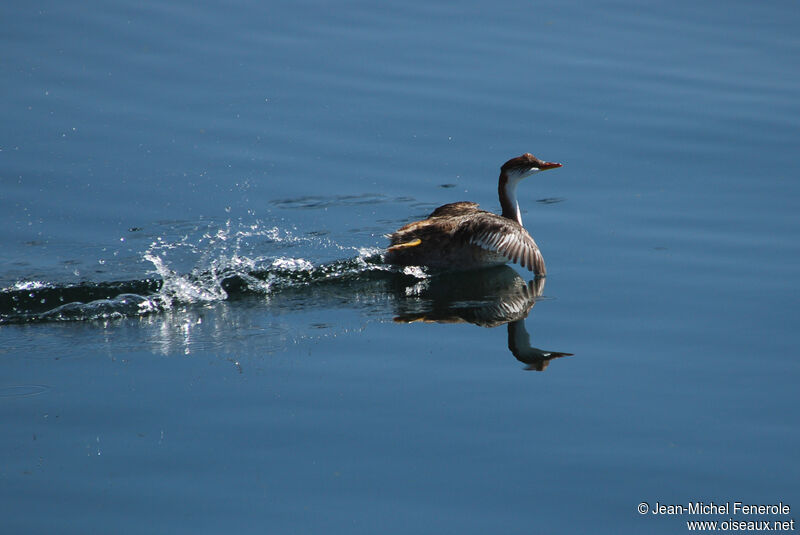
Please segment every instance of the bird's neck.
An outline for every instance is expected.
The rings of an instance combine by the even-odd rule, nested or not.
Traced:
[[[516,177],[511,178],[504,172],[500,175],[498,188],[499,198],[502,210],[501,215],[516,222],[522,227],[521,214],[516,195],[516,189],[518,184],[521,179]]]

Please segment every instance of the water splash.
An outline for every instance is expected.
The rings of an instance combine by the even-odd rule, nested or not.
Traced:
[[[377,273],[394,274],[398,270],[383,263],[380,249],[343,247],[326,237],[315,235],[300,235],[295,231],[273,225],[233,223],[229,220],[222,224],[174,224],[162,235],[155,237],[141,254],[140,262],[149,267],[144,277],[128,281],[96,282],[88,281],[66,285],[35,280],[17,282],[0,291],[0,324],[48,321],[78,321],[112,319],[153,314],[180,306],[212,304],[247,294],[270,296],[288,289],[298,289],[332,281],[347,281]],[[324,261],[314,260],[326,254],[350,255],[346,260]],[[409,276],[424,278],[424,273],[420,272]]]

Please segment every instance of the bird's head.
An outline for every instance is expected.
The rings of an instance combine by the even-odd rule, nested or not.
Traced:
[[[562,166],[562,164],[553,162],[547,162],[540,159],[529,153],[526,153],[518,157],[508,160],[501,168],[501,173],[506,175],[510,179],[522,179],[538,172],[557,168]]]

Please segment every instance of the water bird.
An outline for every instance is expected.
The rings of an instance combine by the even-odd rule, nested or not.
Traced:
[[[406,266],[425,266],[442,269],[460,270],[502,265],[511,262],[521,265],[540,277],[546,275],[545,263],[538,246],[523,225],[516,195],[516,188],[521,180],[538,172],[561,167],[560,163],[543,161],[528,152],[504,163],[501,168],[498,186],[499,199],[502,210],[500,215],[479,209],[479,204],[472,202],[455,202],[438,207],[425,219],[407,224],[388,236],[391,241],[386,254],[386,261],[391,264]]]

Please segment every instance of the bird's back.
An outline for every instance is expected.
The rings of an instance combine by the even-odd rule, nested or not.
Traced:
[[[387,251],[387,261],[392,264],[429,266],[437,268],[466,269],[506,264],[510,261],[520,263],[537,274],[544,275],[544,262],[535,243],[526,230],[515,221],[480,209],[478,204],[473,202],[457,202],[440,206],[426,219],[407,224],[389,236],[391,245]]]

